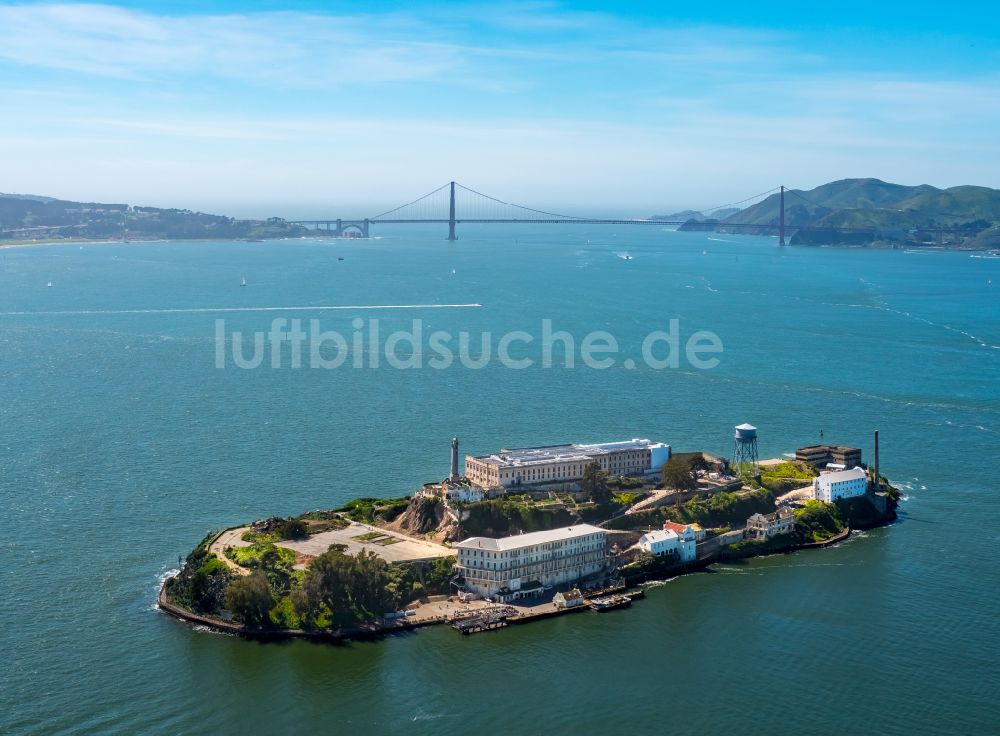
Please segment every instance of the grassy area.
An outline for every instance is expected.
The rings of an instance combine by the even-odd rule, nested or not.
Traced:
[[[374,540],[384,536],[381,532],[372,531],[356,536],[352,537],[353,540],[362,542],[366,542]]]
[[[789,461],[774,465],[760,466],[760,484],[766,489],[779,495],[800,487],[811,481],[816,475],[815,471],[806,463],[795,461]]]
[[[337,511],[344,513],[350,519],[357,522],[372,523],[379,521],[389,522],[393,520],[405,511],[409,504],[409,497],[392,499],[372,498],[360,498],[352,501]]]
[[[623,492],[621,493],[617,493],[613,495],[613,502],[621,506],[630,506],[647,494],[632,492]]]
[[[241,567],[252,568],[274,569],[280,567],[290,568],[295,562],[295,553],[291,550],[277,546],[270,542],[257,542],[245,547],[226,547],[225,556]]]

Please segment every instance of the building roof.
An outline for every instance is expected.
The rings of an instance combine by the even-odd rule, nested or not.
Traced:
[[[682,534],[692,532],[701,532],[701,527],[696,524],[684,524],[668,520],[664,522],[663,527],[664,530],[670,530],[678,534]]]
[[[677,539],[679,535],[675,531],[667,529],[662,529],[649,532],[640,537],[639,542],[653,543],[665,541],[672,539]]]
[[[840,471],[822,473],[817,479],[819,481],[830,483],[862,479],[868,477],[865,469],[859,466],[851,469]]]
[[[810,452],[815,452],[819,453],[824,452],[828,453],[835,451],[841,453],[859,453],[861,452],[860,448],[855,448],[846,446],[834,445],[824,445],[817,445],[798,448],[797,452],[803,453]]]
[[[783,520],[791,517],[795,514],[790,508],[783,506],[774,512],[767,514],[755,513],[748,518],[748,525],[752,522],[758,523],[763,522],[770,524],[774,522]]]
[[[586,523],[569,527],[517,535],[503,538],[471,537],[456,544],[455,548],[472,549],[481,549],[491,551],[507,551],[547,543],[566,540],[597,533],[606,534],[606,530]]]
[[[487,455],[473,456],[478,461],[504,468],[517,467],[527,467],[558,462],[590,462],[613,451],[620,451],[632,449],[640,450],[667,447],[663,443],[638,438],[629,440],[594,444],[563,444],[522,448],[502,449],[498,452]]]

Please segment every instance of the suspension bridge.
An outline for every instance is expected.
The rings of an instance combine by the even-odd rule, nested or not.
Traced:
[[[872,233],[872,227],[828,227],[801,225],[786,226],[785,194],[794,195],[810,206],[830,212],[834,211],[811,202],[798,191],[789,189],[782,185],[740,201],[712,207],[700,212],[710,218],[712,213],[741,208],[748,203],[778,195],[776,216],[767,222],[739,222],[717,219],[692,223],[691,219],[645,218],[599,218],[559,214],[512,203],[487,195],[456,182],[451,181],[416,199],[375,216],[358,219],[328,219],[296,220],[292,222],[336,236],[369,237],[372,226],[408,224],[440,224],[448,226],[448,241],[457,240],[456,227],[460,224],[537,224],[693,226],[706,230],[724,228],[743,233],[777,234],[781,245],[785,245],[787,231],[843,232]],[[939,236],[947,232],[965,232],[964,228],[931,228]]]
[[[424,224],[446,224],[448,228],[448,240],[457,240],[456,227],[460,224],[566,224],[589,225],[684,225],[689,221],[658,218],[601,218],[558,214],[504,201],[451,181],[417,199],[377,215],[360,219],[335,218],[331,219],[295,220],[294,224],[311,227],[334,236],[355,236],[368,237],[373,225]],[[719,206],[704,210],[704,214],[733,207],[776,193],[780,194],[782,215],[776,223],[726,223],[727,226],[740,227],[758,231],[778,230],[780,240],[784,245],[784,187],[781,186],[739,202]]]

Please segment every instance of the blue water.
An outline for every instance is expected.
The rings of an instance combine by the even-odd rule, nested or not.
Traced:
[[[66,245],[0,250],[0,496],[4,508],[0,577],[0,733],[287,732],[299,726],[341,733],[663,732],[851,733],[933,734],[994,732],[1000,712],[1000,579],[995,562],[1000,536],[1000,262],[966,254],[778,247],[774,240],[633,228],[460,229],[458,243],[446,243],[440,230],[385,230],[380,240]],[[464,454],[523,444],[645,437],[728,455],[733,426],[747,420],[760,428],[761,455],[775,456],[820,439],[862,447],[870,460],[872,429],[882,432],[882,468],[906,493],[900,521],[827,550],[768,558],[668,582],[626,613],[575,616],[468,639],[439,628],[374,643],[261,645],[193,629],[155,611],[157,581],[209,530],[254,518],[335,506],[358,495],[398,496],[447,473],[450,437],[459,436]],[[383,335],[422,319],[424,329],[493,335],[524,329],[536,339],[511,351],[537,365],[516,371],[494,357],[484,368],[354,368],[318,369],[268,368],[216,367],[215,320],[225,319],[225,333],[267,331],[275,317],[319,319],[322,328],[352,336],[352,320],[377,318]],[[697,330],[713,331],[724,345],[717,368],[653,370],[641,361],[641,341],[678,319],[681,345]],[[580,339],[593,330],[609,331],[621,345],[612,368],[540,368],[542,319]],[[157,312],[214,308],[448,303],[482,307],[284,312]]]

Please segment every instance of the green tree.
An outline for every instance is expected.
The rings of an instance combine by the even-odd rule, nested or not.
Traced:
[[[228,586],[225,596],[226,606],[233,614],[236,619],[249,626],[261,626],[269,621],[269,612],[274,606],[275,602],[271,592],[266,574],[259,569],[249,575],[240,577],[235,580]]]
[[[611,501],[612,497],[612,493],[608,483],[608,474],[600,468],[599,464],[595,463],[589,463],[584,469],[581,481],[581,489],[587,496],[592,501],[596,503],[607,503]]]
[[[282,539],[300,539],[306,537],[308,532],[308,526],[302,519],[289,519],[279,527],[279,534]]]
[[[363,550],[354,557],[354,583],[350,592],[356,615],[367,618],[378,615],[388,610],[393,605],[392,594],[386,589],[391,580],[386,561],[371,551]]]
[[[668,461],[663,467],[661,471],[661,479],[664,486],[678,490],[689,490],[694,489],[697,485],[696,475],[693,471],[690,462],[675,458]]]

